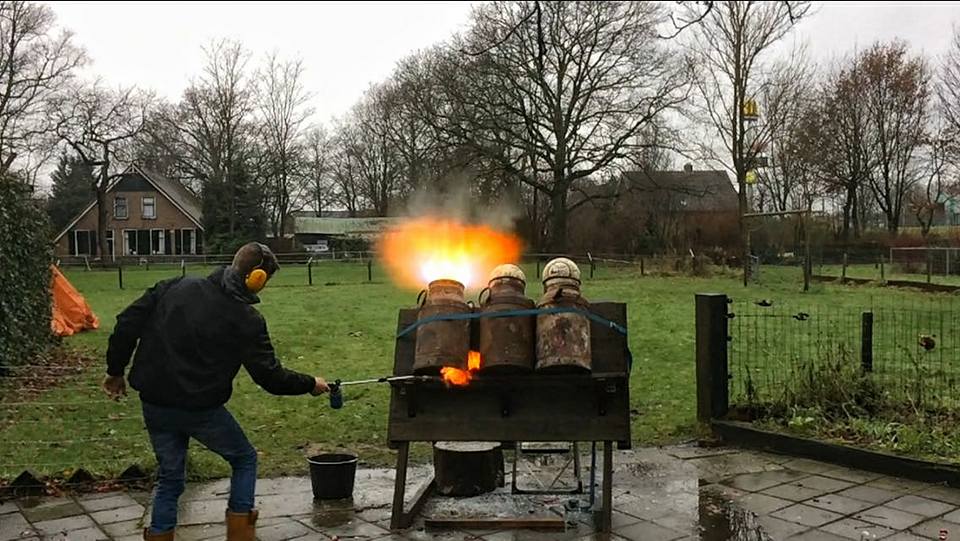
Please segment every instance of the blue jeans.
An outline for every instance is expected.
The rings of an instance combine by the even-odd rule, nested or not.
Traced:
[[[198,411],[190,411],[158,406],[142,402],[143,416],[158,463],[158,480],[153,501],[152,519],[150,529],[152,533],[164,533],[176,527],[178,499],[185,489],[185,463],[189,439],[193,438],[228,461],[232,468],[232,474],[228,509],[233,512],[242,513],[253,510],[256,478],[257,453],[234,418],[223,405],[213,409]]]

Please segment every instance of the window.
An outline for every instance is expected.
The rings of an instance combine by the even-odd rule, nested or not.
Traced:
[[[144,196],[142,199],[142,215],[144,219],[156,219],[156,209],[155,198],[152,196]]]
[[[107,245],[106,250],[111,256],[115,256],[114,241],[114,231],[111,229],[106,231],[106,243]]]
[[[163,230],[157,229],[152,229],[151,232],[151,254],[155,255],[158,254],[163,254],[164,250],[164,235]]]
[[[73,255],[92,255],[92,249],[95,242],[95,235],[93,232],[86,230],[76,230],[73,232],[74,238],[74,248]]]
[[[181,229],[182,235],[182,253],[187,254],[195,254],[196,252],[195,238],[193,229]]]
[[[114,202],[114,215],[115,219],[128,219],[128,214],[127,199],[123,196],[116,196]]]
[[[136,230],[123,230],[124,246],[123,255],[137,255],[137,234]]]

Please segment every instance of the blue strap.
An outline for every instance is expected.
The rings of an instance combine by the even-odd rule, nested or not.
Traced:
[[[398,333],[396,338],[402,338],[424,324],[436,321],[454,321],[487,318],[520,317],[527,316],[566,313],[573,313],[582,315],[597,323],[613,330],[622,335],[627,336],[627,329],[619,324],[601,317],[591,312],[571,307],[556,307],[552,308],[510,310],[491,312],[483,312],[440,314],[419,319],[415,322]]]

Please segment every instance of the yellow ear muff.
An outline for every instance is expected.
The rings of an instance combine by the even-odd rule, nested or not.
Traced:
[[[266,271],[258,268],[250,272],[245,281],[246,286],[251,292],[256,293],[260,292],[265,286],[268,279],[268,275]]]

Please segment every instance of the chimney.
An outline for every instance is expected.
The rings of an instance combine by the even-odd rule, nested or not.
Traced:
[[[683,167],[684,172],[688,173],[692,173],[693,172],[693,168],[692,164],[688,163]]]

